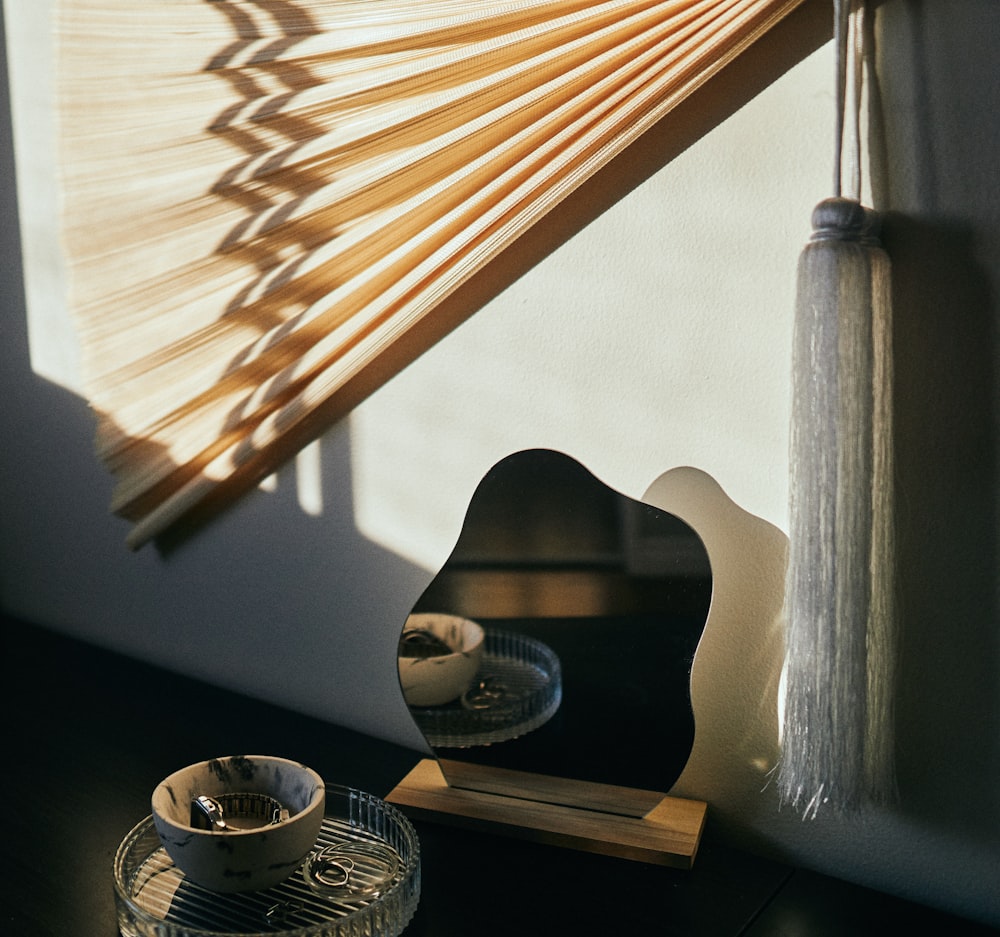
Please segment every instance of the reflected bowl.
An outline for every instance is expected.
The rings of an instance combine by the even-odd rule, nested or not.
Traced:
[[[408,636],[421,635],[438,645],[440,650],[421,656],[400,653],[398,660],[399,677],[405,700],[411,707],[427,707],[447,704],[461,696],[469,687],[479,668],[482,659],[485,634],[481,625],[463,617],[442,613],[414,613],[409,616],[404,627],[401,649],[406,643]]]

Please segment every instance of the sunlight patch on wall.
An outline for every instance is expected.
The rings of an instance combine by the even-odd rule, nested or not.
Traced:
[[[780,526],[785,523],[791,334],[797,256],[808,235],[811,207],[829,189],[829,78],[833,57],[829,45],[812,55],[540,263],[355,410],[350,426],[355,521],[366,537],[427,568],[439,568],[454,546],[476,484],[496,462],[515,451],[536,447],[557,449],[573,457],[606,484],[629,497],[640,498],[652,479],[674,466],[693,465],[711,473],[746,509]]]
[[[53,0],[36,0],[32,3],[4,0],[4,18],[13,128],[31,366],[35,374],[75,393],[80,393],[81,381],[78,346],[66,298],[66,271],[59,238],[54,93]]]
[[[295,470],[297,497],[299,506],[304,513],[312,517],[321,517],[324,509],[323,488],[323,478],[320,440],[315,440],[298,453],[295,459]]]

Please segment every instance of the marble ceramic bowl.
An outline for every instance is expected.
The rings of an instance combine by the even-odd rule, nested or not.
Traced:
[[[401,654],[398,659],[399,675],[404,697],[408,705],[416,707],[443,705],[460,697],[469,687],[481,663],[485,635],[482,626],[466,618],[442,613],[415,613],[408,617],[404,630],[404,638],[415,630],[441,640],[451,651],[427,656],[405,656]]]
[[[173,861],[189,880],[214,891],[229,893],[266,889],[286,879],[300,866],[316,842],[324,816],[325,786],[317,772],[296,762],[276,757],[250,755],[218,758],[185,767],[163,780],[152,793],[152,816],[162,844]],[[200,796],[211,798],[223,805],[223,828],[201,828],[200,816],[192,814],[192,803]],[[288,812],[279,812],[278,822],[272,822],[273,806]]]

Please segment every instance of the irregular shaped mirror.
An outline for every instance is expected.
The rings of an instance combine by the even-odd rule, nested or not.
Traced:
[[[454,552],[414,606],[400,643],[400,678],[410,710],[437,756],[449,785],[474,789],[483,773],[470,767],[516,771],[656,792],[669,790],[683,769],[693,745],[694,727],[689,691],[692,660],[708,616],[712,585],[708,555],[697,533],[676,517],[613,491],[572,458],[549,450],[532,450],[514,454],[496,465],[477,486]],[[643,815],[649,806],[636,810],[624,805],[620,812]]]

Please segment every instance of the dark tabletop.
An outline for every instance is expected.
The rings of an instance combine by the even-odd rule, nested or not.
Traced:
[[[21,622],[5,621],[3,820],[3,867],[0,879],[0,933],[8,937],[113,937],[117,936],[112,878],[113,855],[125,834],[149,812],[149,797],[157,782],[180,766],[223,754],[258,753],[290,757],[313,766],[327,781],[386,796],[422,754],[139,663]],[[419,907],[405,933],[411,937],[441,937],[629,934],[775,937],[884,934],[889,923],[897,931],[925,930],[952,935],[993,933],[928,909],[728,848],[714,841],[710,821],[693,871],[684,872],[419,822],[422,889]]]

